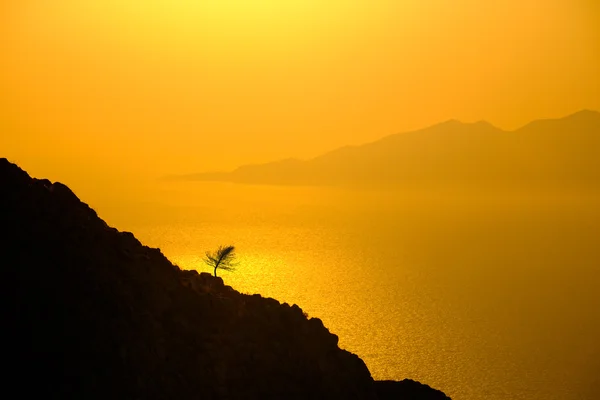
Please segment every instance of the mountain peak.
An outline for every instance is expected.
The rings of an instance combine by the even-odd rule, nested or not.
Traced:
[[[445,121],[428,127],[420,130],[412,131],[412,133],[419,133],[429,131],[439,131],[447,133],[455,132],[460,131],[467,129],[474,129],[483,131],[492,130],[500,130],[490,123],[484,120],[480,120],[475,122],[464,122],[457,119],[450,119]]]
[[[487,121],[484,120],[480,120],[475,122],[474,121],[473,125],[478,126],[494,128],[496,128],[494,125]]]
[[[442,122],[435,125],[433,126],[453,126],[464,125],[464,122],[460,121],[457,119],[449,119],[447,120]]]
[[[583,109],[581,110],[576,112],[572,114],[565,117],[565,119],[569,119],[578,118],[576,119],[585,118],[600,118],[600,112],[594,110],[588,109]]]
[[[523,126],[523,127],[518,130],[521,131],[532,129],[546,129],[552,127],[556,127],[567,124],[577,126],[581,126],[581,129],[586,129],[596,124],[600,123],[600,112],[588,109],[584,109],[560,118],[550,118],[535,120]]]

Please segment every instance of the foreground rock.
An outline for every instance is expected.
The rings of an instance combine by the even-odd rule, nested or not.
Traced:
[[[30,178],[26,173],[4,159],[0,159],[0,228],[2,235],[0,259],[3,272],[3,318],[5,335],[5,380],[9,385],[4,391],[18,393],[18,398],[105,399],[437,399],[447,398],[441,393],[428,388],[420,391],[402,389],[401,383],[375,383],[363,361],[355,355],[339,348],[337,336],[330,333],[317,318],[307,319],[300,308],[256,295],[244,295],[223,284],[222,279],[190,271],[182,271],[167,260],[159,250],[143,246],[132,234],[111,228],[63,184]]]
[[[392,381],[388,380],[384,381],[375,381],[375,387],[377,395],[379,399],[408,399],[431,400],[437,400],[450,399],[443,392],[433,389],[427,385],[408,379],[400,381]]]

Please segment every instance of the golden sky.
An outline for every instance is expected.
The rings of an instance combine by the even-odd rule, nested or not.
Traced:
[[[396,132],[419,128],[451,118],[467,121],[487,120],[502,128],[515,128],[535,118],[560,117],[584,108],[600,110],[600,3],[596,0],[211,0],[1,0],[0,5],[0,153],[35,174],[72,183],[126,181],[142,177],[148,179],[167,174],[229,169],[242,164],[292,157],[307,158],[344,145],[365,143]]]

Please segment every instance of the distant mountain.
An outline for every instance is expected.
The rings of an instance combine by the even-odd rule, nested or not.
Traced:
[[[495,127],[486,122],[464,123],[452,120],[420,130],[392,135],[372,143],[353,147],[344,147],[307,161],[292,159],[257,165],[247,165],[230,172],[202,173],[169,177],[176,180],[221,181],[255,184],[310,185],[329,185],[398,184],[418,187],[431,185],[452,186],[560,186],[593,187],[600,186],[600,112],[585,110],[563,118],[534,121],[515,131],[505,131]]]
[[[8,397],[54,399],[194,399],[233,400],[273,399],[440,400],[449,399],[441,392],[412,380],[394,381],[374,381],[363,361],[357,356],[338,347],[338,337],[330,332],[318,318],[310,318],[296,305],[283,304],[271,298],[241,294],[209,274],[181,270],[164,257],[160,250],[143,246],[130,232],[121,232],[109,226],[65,185],[31,177],[15,165],[0,157],[0,263],[3,273],[2,301],[4,390]]]

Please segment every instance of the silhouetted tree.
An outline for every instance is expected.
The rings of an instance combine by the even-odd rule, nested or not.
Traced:
[[[217,277],[217,269],[219,268],[228,271],[234,271],[237,264],[234,262],[235,256],[235,250],[234,246],[221,246],[214,252],[206,252],[206,258],[203,259],[204,262],[214,268],[214,276]]]

